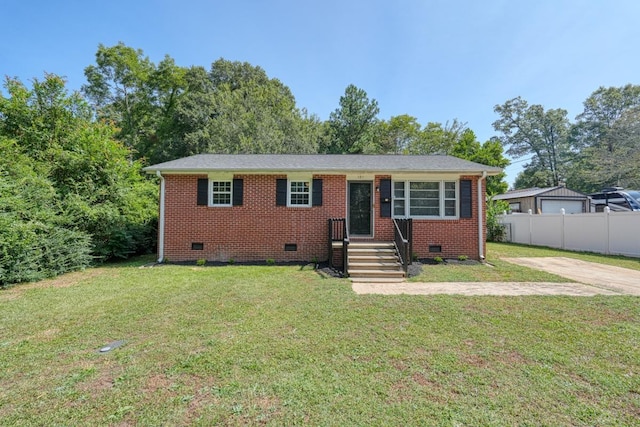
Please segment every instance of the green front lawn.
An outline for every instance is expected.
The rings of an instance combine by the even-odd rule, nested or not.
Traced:
[[[633,297],[579,297],[356,296],[346,280],[324,279],[311,270],[297,267],[263,266],[194,267],[168,266],[148,268],[126,265],[69,274],[53,280],[17,286],[0,292],[0,419],[3,425],[567,425],[633,425],[640,415],[640,299]],[[101,355],[97,350],[113,340],[127,340],[123,347]]]

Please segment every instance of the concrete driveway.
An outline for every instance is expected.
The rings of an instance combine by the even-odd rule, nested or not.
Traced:
[[[602,289],[609,290],[619,294],[628,295],[640,295],[640,271],[596,263],[588,262],[570,258],[560,257],[543,257],[539,258],[502,258],[502,260],[512,263],[548,272],[585,284]]]
[[[501,258],[505,261],[559,275],[575,281],[567,283],[545,282],[461,282],[427,283],[408,282],[400,283],[352,283],[352,289],[359,294],[407,294],[420,295],[443,294],[478,295],[502,295],[507,296],[530,295],[559,295],[582,296],[607,295],[640,295],[640,271],[610,266],[562,257],[545,257],[541,258]]]

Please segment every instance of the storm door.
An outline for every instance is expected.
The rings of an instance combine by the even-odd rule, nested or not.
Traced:
[[[353,236],[372,236],[372,182],[348,182],[349,209],[348,213],[349,225],[349,234]]]

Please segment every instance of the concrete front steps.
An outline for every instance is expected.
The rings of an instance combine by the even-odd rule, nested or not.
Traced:
[[[394,244],[387,242],[351,242],[348,248],[348,270],[349,276],[353,282],[383,282],[396,283],[405,281],[405,274],[403,268],[398,259]]]

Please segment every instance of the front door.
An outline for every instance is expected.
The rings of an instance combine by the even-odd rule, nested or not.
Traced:
[[[349,234],[359,236],[372,236],[372,182],[349,182],[348,186],[349,208],[348,216],[349,220]]]

